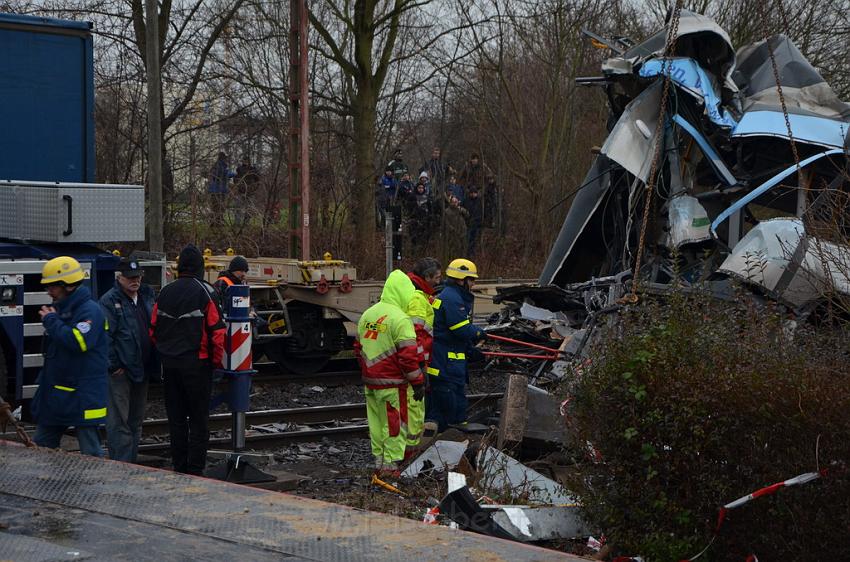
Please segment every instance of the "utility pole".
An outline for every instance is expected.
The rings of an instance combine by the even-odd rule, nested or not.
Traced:
[[[146,12],[146,54],[148,145],[149,228],[150,238],[150,251],[162,252],[164,248],[163,217],[162,186],[162,125],[160,112],[161,104],[161,81],[159,48],[158,7],[157,0],[146,0],[145,8]]]
[[[289,47],[290,54],[289,155],[289,214],[290,240],[289,257],[310,260],[310,225],[309,202],[310,171],[309,152],[309,106],[307,73],[308,41],[308,22],[306,0],[290,0],[290,24]]]

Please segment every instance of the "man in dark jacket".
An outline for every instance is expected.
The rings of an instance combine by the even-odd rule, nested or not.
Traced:
[[[445,270],[446,284],[438,297],[439,303],[434,312],[434,332],[430,363],[426,370],[430,376],[431,394],[426,397],[426,418],[437,422],[441,433],[448,425],[465,423],[467,416],[467,400],[465,390],[468,381],[467,360],[480,352],[474,346],[476,342],[484,337],[484,332],[471,322],[474,298],[471,290],[478,276],[476,264],[466,259],[454,259]]]
[[[226,311],[225,301],[228,287],[237,284],[245,284],[245,281],[249,267],[247,260],[242,256],[236,256],[231,261],[226,271],[222,271],[213,285],[218,295],[219,304],[222,311]]]
[[[127,462],[136,462],[149,380],[152,376],[158,378],[160,367],[150,336],[151,318],[155,298],[153,288],[142,283],[143,270],[135,260],[122,259],[119,266],[115,284],[100,300],[110,327],[109,380],[109,402],[106,429],[110,458]]]
[[[419,172],[427,172],[430,179],[430,185],[429,194],[433,192],[440,198],[442,195],[446,177],[445,174],[445,167],[441,159],[441,149],[437,146],[433,147],[430,159],[425,161],[421,167]]]
[[[495,176],[490,168],[482,161],[477,153],[473,153],[458,177],[459,182],[468,193],[472,188],[477,188],[482,209],[482,227],[491,228],[495,226],[495,217],[497,213],[497,189]]]
[[[483,203],[480,197],[478,188],[472,186],[468,193],[468,197],[463,201],[462,206],[466,211],[467,231],[467,254],[470,258],[475,257],[483,219]]]
[[[106,323],[102,309],[91,297],[89,289],[82,285],[84,273],[80,263],[67,255],[48,260],[43,267],[41,284],[53,300],[53,306],[42,306],[39,312],[45,330],[43,342],[44,364],[38,378],[38,389],[31,404],[32,414],[37,424],[34,442],[41,447],[58,448],[63,434],[69,426],[75,426],[81,454],[102,457],[103,453],[97,428],[107,417],[107,368],[109,348]]]
[[[203,280],[204,261],[200,251],[190,244],[182,250],[178,259],[178,279],[163,288],[153,308],[151,335],[162,362],[167,416],[169,420],[173,469],[178,472],[201,475],[205,467],[209,436],[208,429],[209,407],[212,384],[212,369],[222,367],[225,327],[222,321],[215,289]]]

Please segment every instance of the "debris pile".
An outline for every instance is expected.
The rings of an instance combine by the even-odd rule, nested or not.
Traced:
[[[850,230],[845,212],[850,192],[847,151],[850,134],[850,104],[841,101],[789,38],[779,35],[735,50],[727,33],[710,18],[686,10],[671,11],[665,28],[637,45],[625,38],[610,40],[584,30],[596,43],[607,46],[614,55],[602,63],[602,76],[577,79],[580,84],[602,87],[609,103],[609,133],[573,201],[536,286],[501,287],[494,301],[506,305],[486,329],[490,336],[518,339],[542,347],[504,349],[490,355],[490,365],[527,375],[534,386],[562,380],[576,368],[594,337],[595,329],[609,315],[636,301],[637,294],[664,297],[674,286],[683,291],[702,290],[720,299],[736,299],[738,286],[747,287],[753,300],[775,302],[793,315],[795,322],[819,319],[824,303],[850,297]],[[675,37],[668,41],[667,29],[676,29]]]
[[[672,283],[704,286],[721,296],[728,293],[729,279],[741,280],[761,296],[780,302],[804,316],[814,310],[817,301],[834,294],[850,295],[849,263],[850,248],[820,236],[819,224],[832,223],[834,206],[848,192],[847,141],[850,128],[850,106],[839,98],[788,37],[780,35],[735,50],[727,33],[710,18],[685,10],[671,12],[666,27],[636,46],[626,39],[610,40],[585,32],[607,46],[615,55],[602,63],[602,76],[577,79],[579,83],[603,88],[609,103],[610,132],[577,192],[539,280],[540,287],[503,291],[501,298],[522,304],[513,312],[523,320],[511,328],[528,332],[529,304],[547,310],[534,309],[534,323],[549,323],[555,329],[583,327],[593,314],[616,305],[636,276],[647,290],[663,291]],[[840,239],[847,241],[846,225],[839,221]],[[637,255],[643,252],[639,272],[633,272]],[[667,29],[677,29],[674,40],[668,42]]]
[[[579,515],[579,504],[563,486],[486,443],[486,438],[471,446],[469,439],[459,442],[439,440],[429,447],[402,472],[402,479],[432,477],[437,473],[445,475],[446,493],[441,501],[433,500],[433,505],[424,511],[423,522],[434,524],[442,521],[452,526],[505,539],[528,542],[577,539],[589,535]]]

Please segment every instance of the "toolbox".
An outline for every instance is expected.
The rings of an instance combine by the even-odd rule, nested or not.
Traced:
[[[145,195],[143,186],[130,185],[4,181],[0,183],[0,238],[23,241],[96,243],[101,242],[120,242],[143,241],[145,237]]]

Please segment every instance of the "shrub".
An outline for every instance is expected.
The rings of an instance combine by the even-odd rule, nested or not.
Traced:
[[[621,313],[607,328],[573,385],[568,420],[582,443],[589,442],[599,455],[586,455],[578,462],[582,480],[577,491],[583,498],[587,518],[609,536],[615,546],[626,554],[640,554],[648,560],[678,560],[697,554],[712,538],[720,506],[767,485],[819,468],[828,470],[827,477],[754,500],[730,512],[704,559],[740,561],[753,552],[762,560],[850,560],[850,482],[846,470],[850,452],[850,367],[847,330],[797,326],[783,308],[743,301],[721,302],[704,295],[675,293],[664,302],[644,303]]]

